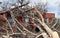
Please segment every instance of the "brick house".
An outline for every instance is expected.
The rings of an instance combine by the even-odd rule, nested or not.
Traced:
[[[55,14],[53,13],[46,13],[42,16],[44,16],[46,24],[49,26],[50,24],[51,19],[54,19],[55,18]]]
[[[54,19],[55,18],[55,14],[54,13],[44,13],[43,16],[47,25],[50,26],[50,23],[49,23],[51,19]],[[2,11],[3,13],[2,13],[3,15],[2,15],[2,19],[3,17],[9,17],[9,15],[5,13],[8,13],[10,11],[4,12],[4,11]],[[16,16],[17,19],[19,22],[22,22],[23,21],[23,19],[21,15],[20,16]],[[32,28],[34,28],[35,29],[37,27],[33,26],[33,24],[29,26],[32,26]],[[1,14],[1,13],[0,13]],[[1,16],[1,15],[0,16]]]

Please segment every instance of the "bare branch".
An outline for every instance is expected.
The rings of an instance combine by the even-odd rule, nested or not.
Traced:
[[[23,27],[24,30],[34,35],[38,35],[29,31],[19,22],[18,21],[18,20],[14,18],[14,16],[12,12],[11,15],[13,15],[12,19],[13,17],[14,19],[19,25]]]
[[[54,28],[58,22],[58,18],[55,23],[51,28]]]

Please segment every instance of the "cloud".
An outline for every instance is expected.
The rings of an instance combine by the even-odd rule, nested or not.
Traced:
[[[49,13],[55,13],[56,17],[58,17],[59,16],[60,18],[60,13],[58,13],[59,11],[58,5],[60,2],[60,0],[31,0],[33,4],[34,2],[37,3],[38,3],[42,1],[44,3],[48,2],[47,3],[47,4],[46,8]],[[58,16],[58,14],[59,14],[59,15]]]
[[[0,0],[1,3],[3,0]]]
[[[0,0],[0,2],[7,1],[9,0]]]
[[[55,13],[57,18],[59,16],[60,18],[60,14],[59,11],[60,13],[58,6],[58,5],[60,2],[60,0],[30,0],[34,6],[34,3],[40,3],[42,1],[44,3],[48,2],[47,3],[46,10],[47,8],[48,12],[52,13]],[[1,2],[8,1],[11,3],[13,3],[17,1],[15,0],[0,0]]]
[[[60,18],[60,14],[58,13],[59,11],[58,5],[60,1],[58,0],[48,0],[48,4],[46,8],[48,11],[48,12],[53,13],[55,13],[56,17]],[[59,14],[59,15],[58,16],[58,14]]]

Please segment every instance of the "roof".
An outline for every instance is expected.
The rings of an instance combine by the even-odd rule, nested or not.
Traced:
[[[44,17],[47,18],[55,18],[55,14],[53,13],[45,13]]]

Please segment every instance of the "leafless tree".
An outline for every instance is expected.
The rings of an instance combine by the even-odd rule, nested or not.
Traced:
[[[27,37],[30,38],[32,35],[34,38],[37,38],[40,37],[42,35],[42,37],[44,37],[44,38],[59,38],[58,33],[55,31],[52,30],[51,28],[48,27],[48,25],[46,25],[45,21],[44,21],[44,18],[43,15],[41,13],[44,13],[39,11],[36,7],[31,9],[25,9],[24,11],[23,8],[20,8],[21,7],[26,5],[30,2],[27,2],[26,4],[23,4],[24,0],[18,0],[21,5],[21,6],[17,6],[17,7],[13,8],[13,10],[11,10],[11,9],[9,10],[10,12],[11,17],[12,18],[14,23],[12,24],[15,25],[16,27],[19,30],[19,33],[14,33],[14,29],[13,30],[7,18],[5,18],[8,23],[7,24],[8,24],[8,26],[9,26],[12,32],[12,34],[10,34],[8,33],[8,30],[3,28],[4,30],[6,30],[7,33],[6,38],[9,38],[12,35],[12,36],[16,34],[17,35],[17,34],[22,34],[22,37],[23,37],[23,35]],[[23,16],[22,17],[26,16],[26,17],[29,17],[30,19],[32,19],[33,26],[36,26],[38,29],[41,30],[41,33],[40,33],[40,30],[39,33],[35,33],[35,32],[33,32],[28,29],[25,27],[26,25],[25,24],[18,21],[16,17],[18,15],[20,14],[18,12],[15,12],[18,13],[18,14],[17,14],[16,15],[14,14],[15,11],[13,12],[13,10],[18,9],[17,11],[19,11],[20,12],[20,10]],[[39,24],[41,24],[39,25],[35,23],[35,20],[39,22]],[[52,28],[57,24],[58,21],[55,23]],[[44,9],[45,8],[45,5],[44,8],[41,8],[41,9]],[[32,10],[34,11],[31,13]],[[40,25],[42,26],[41,28]],[[42,29],[44,28],[45,30]],[[19,10],[18,8],[20,8]],[[22,9],[23,11],[21,11]],[[41,6],[42,7],[43,5]],[[43,11],[45,11],[43,10]],[[22,26],[20,27],[20,26]],[[42,28],[42,27],[44,27]],[[31,13],[31,14],[30,14]],[[37,16],[36,16],[37,15]],[[24,19],[24,18],[23,18]],[[45,31],[46,30],[46,31]]]

